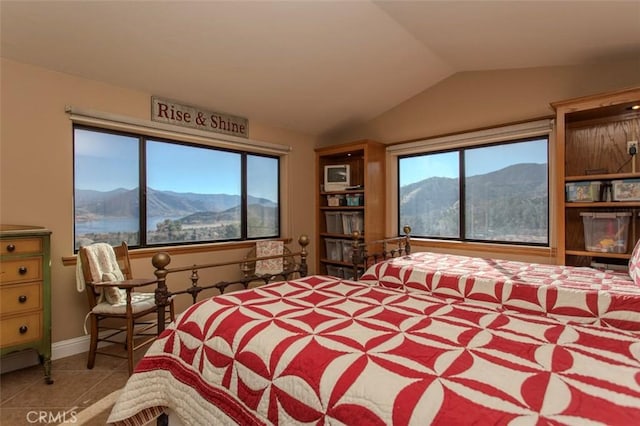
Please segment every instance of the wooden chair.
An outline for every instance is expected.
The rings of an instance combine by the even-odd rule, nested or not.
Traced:
[[[79,258],[90,310],[88,316],[90,320],[90,346],[87,364],[88,370],[94,367],[96,354],[100,354],[124,358],[125,356],[98,350],[98,342],[105,342],[122,344],[122,340],[115,340],[116,336],[126,333],[125,344],[127,354],[129,374],[132,375],[134,364],[133,352],[143,347],[155,339],[157,333],[149,331],[156,328],[156,315],[155,295],[152,287],[150,292],[140,293],[133,291],[140,287],[151,286],[155,283],[155,278],[145,279],[133,279],[127,245],[124,241],[121,245],[113,247],[104,244],[81,247],[79,251]],[[173,321],[175,317],[174,305],[172,300],[169,305],[169,320]],[[96,261],[97,250],[105,250],[101,255],[102,264]],[[105,264],[104,259],[112,259],[109,272],[104,270],[110,267]],[[136,344],[134,341],[136,337],[143,337],[143,341]],[[113,258],[117,264],[113,266]],[[109,249],[114,253],[108,253]],[[111,297],[107,298],[108,293]]]

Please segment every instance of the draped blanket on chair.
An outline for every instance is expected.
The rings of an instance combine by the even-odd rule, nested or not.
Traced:
[[[94,283],[123,280],[124,278],[117,260],[112,246],[106,243],[96,243],[85,247],[88,263],[91,273],[92,279]],[[111,304],[120,304],[126,301],[126,295],[125,291],[114,287],[106,287],[101,293],[100,302],[106,301]],[[77,290],[81,292],[85,291],[86,285],[83,274],[81,256],[77,255],[76,278]]]

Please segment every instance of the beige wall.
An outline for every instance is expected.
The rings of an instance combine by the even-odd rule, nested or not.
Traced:
[[[82,325],[86,309],[85,295],[76,293],[73,266],[64,266],[61,259],[72,254],[73,241],[72,142],[71,122],[64,110],[65,104],[140,119],[149,119],[150,94],[107,85],[2,59],[0,71],[1,96],[0,111],[0,222],[41,225],[52,230],[53,314],[53,342],[83,336]],[[339,143],[368,138],[387,143],[417,139],[552,115],[551,102],[640,84],[640,60],[634,62],[616,63],[604,66],[547,68],[461,73],[453,76],[365,124],[325,139],[319,145]],[[284,232],[292,238],[304,232],[312,236],[315,231],[314,215],[314,146],[318,142],[313,138],[251,121],[251,139],[291,145],[293,149],[289,157],[288,196],[296,201],[284,206],[291,222]],[[242,249],[174,257],[173,266],[227,259],[242,254]],[[134,268],[139,275],[148,276],[153,271],[148,256],[134,258]],[[224,110],[224,105],[210,105],[211,109]],[[235,274],[235,270],[228,270],[228,276]],[[311,267],[315,264],[312,252]]]
[[[44,226],[52,231],[52,327],[53,341],[58,342],[83,335],[83,322],[87,309],[86,296],[76,291],[74,266],[63,266],[62,258],[73,255],[73,174],[72,125],[65,111],[65,104],[137,119],[150,119],[150,94],[104,84],[1,59],[0,68],[0,189],[0,222],[7,224],[23,224]],[[288,225],[283,230],[286,235],[295,239],[302,233],[312,236],[315,231],[314,214],[314,150],[314,138],[250,121],[250,139],[292,146],[292,150],[286,161],[289,178],[283,196]],[[172,266],[228,260],[245,253],[247,248],[184,256],[174,256]],[[149,254],[142,257],[136,256],[133,260],[134,271],[140,276],[153,276]],[[221,279],[239,276],[239,272],[234,269]],[[223,105],[210,105],[212,110],[225,110]]]
[[[321,145],[343,142],[361,138],[376,140],[388,144],[405,141],[427,139],[431,137],[525,121],[556,115],[549,103],[563,100],[636,86],[640,86],[640,59],[633,61],[621,62],[595,66],[557,67],[458,73],[454,75],[363,125],[354,127],[321,141]],[[510,250],[506,253],[503,246],[422,242],[416,242],[415,246],[418,251],[430,250],[478,256],[505,258],[543,263],[556,263],[555,253],[557,229],[555,215],[551,213],[550,222],[551,237],[549,249]],[[387,189],[387,217],[393,219],[396,189],[390,180]],[[555,178],[555,165],[554,150],[550,149],[551,180]],[[550,210],[553,212],[556,195],[552,186]],[[387,233],[393,233],[394,223],[387,223]]]
[[[630,62],[619,62],[606,65],[571,67],[556,67],[457,73],[365,124],[322,139],[322,145],[365,138],[387,143],[419,139],[440,135],[499,125],[553,115],[552,102],[640,85],[640,59]]]

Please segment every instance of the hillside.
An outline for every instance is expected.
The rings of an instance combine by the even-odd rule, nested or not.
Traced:
[[[546,164],[525,164],[515,165],[493,172],[468,178],[465,188],[467,216],[466,231],[468,239],[511,241],[523,239],[533,242],[546,242],[548,225],[548,200],[547,191],[548,181]],[[412,234],[424,236],[458,237],[459,231],[458,219],[460,206],[458,198],[459,180],[452,178],[433,177],[400,188],[400,209],[402,213],[399,223],[412,225]]]
[[[240,196],[224,194],[208,194],[180,193],[169,191],[159,191],[150,188],[147,192],[147,212],[149,217],[164,217],[181,218],[200,213],[220,213],[238,207],[241,201]],[[109,218],[122,217],[137,217],[139,211],[138,194],[138,189],[127,190],[122,188],[105,192],[89,190],[77,190],[75,196],[75,202],[76,220],[89,219],[97,217]],[[249,197],[249,203],[266,207],[276,207],[272,201],[261,198]]]

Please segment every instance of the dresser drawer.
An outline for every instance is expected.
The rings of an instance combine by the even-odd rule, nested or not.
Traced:
[[[25,311],[39,310],[42,309],[42,282],[34,282],[34,283],[10,285],[0,286],[0,315],[5,316]]]
[[[31,258],[3,260],[0,266],[0,284],[4,284],[14,282],[21,282],[42,280],[42,257],[33,257]]]
[[[43,365],[45,382],[52,383],[51,372],[51,243],[51,231],[39,226],[7,224],[0,224],[0,358],[19,350],[32,349],[36,350]]]
[[[34,312],[34,313],[7,318],[0,320],[0,348],[29,342],[38,340],[42,338],[42,312]]]
[[[0,243],[0,255],[14,255],[34,253],[34,254],[41,253],[43,249],[43,238],[35,237],[32,238],[3,239]]]

